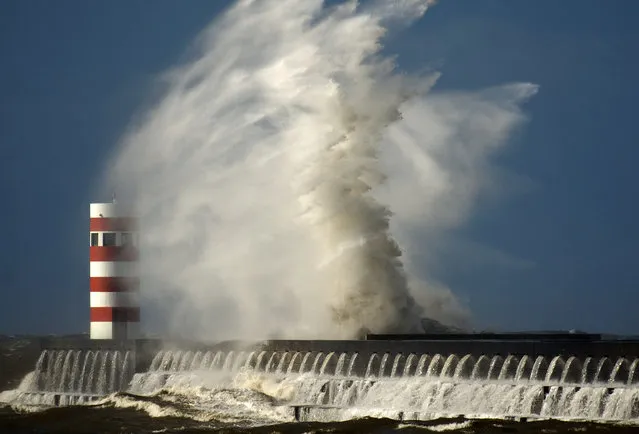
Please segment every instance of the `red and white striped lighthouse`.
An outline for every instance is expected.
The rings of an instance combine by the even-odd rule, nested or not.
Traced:
[[[139,295],[137,220],[129,215],[125,208],[115,202],[112,203],[90,203],[90,339],[134,339],[138,337],[140,316]]]

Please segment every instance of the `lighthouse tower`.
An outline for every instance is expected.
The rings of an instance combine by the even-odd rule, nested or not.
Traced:
[[[140,316],[139,297],[138,252],[137,220],[114,200],[113,203],[90,203],[90,339],[134,339],[138,337]]]

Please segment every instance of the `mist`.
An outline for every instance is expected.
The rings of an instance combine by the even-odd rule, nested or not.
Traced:
[[[361,7],[351,1],[328,9],[318,0],[240,1],[202,32],[191,48],[189,60],[162,75],[163,95],[124,136],[107,171],[104,187],[133,204],[141,225],[142,321],[147,332],[180,334],[203,339],[284,337],[295,338],[354,338],[365,332],[420,332],[420,319],[427,316],[451,325],[468,326],[472,321],[469,308],[442,283],[432,280],[422,258],[428,255],[429,239],[468,222],[479,194],[491,185],[490,155],[507,143],[510,133],[526,119],[519,106],[538,90],[534,84],[518,83],[475,92],[432,92],[438,74],[414,76],[397,70],[394,60],[382,52],[382,43],[388,32],[418,20],[433,3],[428,1],[378,2]]]

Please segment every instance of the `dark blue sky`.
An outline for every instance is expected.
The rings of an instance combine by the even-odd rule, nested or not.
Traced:
[[[441,1],[421,22],[390,41],[388,49],[398,53],[400,65],[408,70],[435,65],[443,74],[438,89],[474,89],[517,80],[540,84],[540,92],[525,106],[531,120],[498,158],[499,165],[517,174],[527,187],[505,200],[482,202],[470,224],[459,231],[464,238],[530,264],[526,267],[490,267],[479,261],[455,261],[454,251],[442,249],[437,276],[468,301],[479,325],[506,328],[570,328],[639,334],[637,242],[639,238],[639,180],[634,170],[639,156],[637,125],[639,61],[639,1],[543,0],[532,2],[500,0]],[[224,5],[224,1],[122,0],[108,2],[5,0],[0,5],[0,185],[2,197],[0,224],[5,229],[0,251],[0,333],[58,333],[86,331],[88,324],[88,271],[87,256],[88,202],[108,199],[95,196],[96,184],[106,159],[131,120],[153,96],[156,76],[181,59],[190,41]]]

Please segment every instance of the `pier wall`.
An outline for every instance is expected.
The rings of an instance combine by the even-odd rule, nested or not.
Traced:
[[[40,349],[71,350],[116,350],[131,351],[135,357],[135,372],[146,372],[158,351],[251,351],[333,353],[358,353],[359,360],[353,373],[361,376],[365,368],[364,361],[369,359],[373,354],[393,356],[397,354],[440,354],[444,356],[455,354],[459,356],[470,354],[477,358],[483,355],[490,357],[499,355],[505,358],[509,355],[535,357],[540,356],[549,357],[561,356],[566,359],[573,356],[583,360],[589,357],[617,359],[623,357],[631,360],[639,357],[639,339],[605,339],[598,335],[577,335],[561,334],[557,335],[525,334],[452,334],[447,335],[394,335],[390,336],[372,335],[366,340],[269,340],[252,342],[244,341],[228,341],[211,343],[182,340],[141,339],[124,341],[110,340],[91,340],[84,338],[41,338]]]

